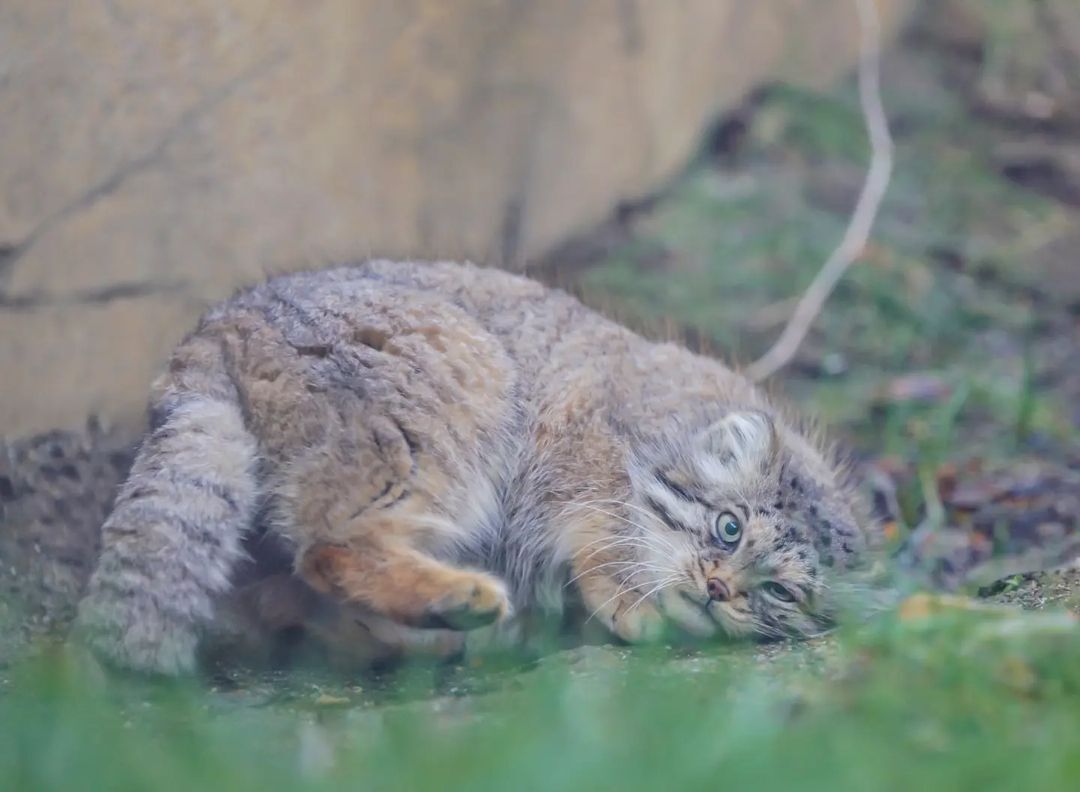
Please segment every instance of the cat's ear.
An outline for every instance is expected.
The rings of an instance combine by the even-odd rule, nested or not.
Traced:
[[[698,438],[704,451],[716,457],[726,466],[743,466],[757,464],[766,467],[777,453],[778,441],[775,425],[770,417],[763,412],[755,410],[740,410],[728,414],[708,427]]]

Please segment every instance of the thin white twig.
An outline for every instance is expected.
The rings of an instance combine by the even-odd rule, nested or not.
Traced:
[[[842,240],[804,293],[778,340],[764,355],[745,369],[744,373],[755,382],[766,379],[790,362],[835,286],[847,270],[863,253],[882,200],[890,181],[893,164],[893,144],[880,94],[881,30],[876,0],[855,0],[860,28],[860,58],[858,72],[859,97],[871,148],[871,161],[858,201]]]

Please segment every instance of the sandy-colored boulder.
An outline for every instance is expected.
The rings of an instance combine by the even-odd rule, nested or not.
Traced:
[[[74,1],[4,0],[0,13],[0,434],[15,435],[82,422],[88,412],[124,422],[139,419],[147,383],[167,352],[206,304],[269,273],[370,255],[467,257],[515,267],[660,183],[686,161],[707,123],[756,85],[776,77],[822,84],[853,64],[857,44],[853,0],[552,0],[534,3],[499,0],[313,0],[297,4],[255,0],[100,0]],[[880,0],[892,29],[910,2]]]

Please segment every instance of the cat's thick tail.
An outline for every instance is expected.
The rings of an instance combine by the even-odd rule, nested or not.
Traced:
[[[152,430],[145,438],[126,482],[119,491],[112,512],[103,526],[101,556],[77,615],[75,635],[109,663],[140,671],[179,675],[194,670],[199,636],[212,619],[215,600],[229,589],[231,568],[242,555],[242,538],[253,522],[257,485],[256,476],[257,444],[245,425],[236,388],[227,373],[221,347],[213,338],[193,336],[176,351],[168,373],[157,382],[151,406]]]

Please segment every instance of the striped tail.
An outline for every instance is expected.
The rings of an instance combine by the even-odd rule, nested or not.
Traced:
[[[210,338],[194,336],[176,351],[169,373],[160,380],[152,407],[155,427],[144,440],[128,478],[119,491],[112,512],[103,526],[101,555],[76,619],[76,635],[107,661],[132,670],[179,675],[194,670],[199,636],[212,620],[215,601],[230,588],[230,572],[243,553],[241,540],[253,522],[256,497],[256,441],[246,428],[236,389],[226,372],[220,346]]]

